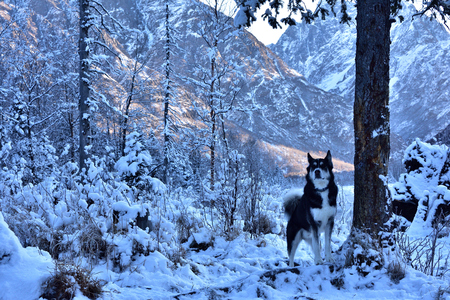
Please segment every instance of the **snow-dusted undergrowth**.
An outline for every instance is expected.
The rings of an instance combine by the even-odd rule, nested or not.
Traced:
[[[4,189],[0,226],[0,299],[36,299],[43,294],[42,285],[53,275],[55,262],[64,263],[89,270],[90,274],[104,284],[102,299],[239,299],[350,299],[422,299],[449,298],[449,276],[444,271],[440,277],[426,275],[399,254],[388,257],[384,269],[371,271],[364,277],[354,267],[344,268],[345,255],[338,251],[349,234],[352,216],[353,186],[340,186],[338,201],[339,206],[332,243],[336,264],[314,266],[311,250],[304,242],[300,245],[295,258],[298,267],[288,269],[284,234],[286,222],[283,215],[281,199],[290,187],[264,186],[258,202],[257,214],[253,217],[263,224],[258,232],[247,230],[249,220],[246,216],[246,201],[239,199],[239,206],[231,232],[226,232],[224,217],[211,203],[212,197],[224,197],[214,193],[201,197],[190,188],[169,189],[156,179],[144,177],[142,183],[151,192],[143,194],[132,189],[125,179],[104,177],[103,164],[96,161],[83,184],[62,185],[60,180],[50,177],[36,186],[29,185],[18,190]],[[425,221],[412,226],[403,234],[413,239],[428,238],[433,226]],[[445,159],[439,155],[438,146],[431,146],[416,142],[421,148],[422,154],[436,162],[444,164]],[[445,267],[449,241],[448,234],[441,234],[436,241],[445,246],[440,253],[440,266]],[[445,188],[425,181],[426,176],[416,183],[426,185],[430,195]],[[88,299],[81,292],[82,284],[74,279],[73,299]],[[406,182],[410,182],[410,172],[393,185],[393,191],[401,191]],[[422,162],[423,168],[434,164]],[[125,164],[119,167],[125,173]],[[427,259],[426,255],[417,259]]]

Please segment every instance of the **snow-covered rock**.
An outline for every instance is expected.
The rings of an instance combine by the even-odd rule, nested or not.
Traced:
[[[46,252],[33,247],[23,248],[15,234],[9,228],[5,221],[0,211],[0,299],[11,300],[15,299],[30,300],[38,299],[41,293],[41,284],[49,277],[53,267],[53,263],[50,255]]]

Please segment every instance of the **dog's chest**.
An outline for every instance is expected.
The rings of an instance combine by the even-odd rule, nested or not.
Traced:
[[[320,208],[311,208],[311,212],[314,219],[319,225],[319,232],[324,231],[325,228],[327,223],[330,218],[335,216],[337,210],[335,206],[330,206],[328,196],[328,190],[325,191],[320,193],[320,194],[322,198],[322,207]]]

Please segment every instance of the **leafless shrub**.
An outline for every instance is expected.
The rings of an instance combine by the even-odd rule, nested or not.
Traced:
[[[338,191],[337,200],[338,212],[335,219],[335,225],[334,229],[337,235],[343,234],[348,235],[347,229],[350,227],[347,225],[352,223],[353,213],[353,203],[349,203],[344,194],[343,186],[338,185]]]
[[[258,236],[261,234],[267,234],[272,233],[272,223],[269,217],[261,210],[254,214],[248,215],[248,220],[244,220],[244,226],[243,230],[251,233],[252,237],[254,236]]]
[[[98,259],[105,258],[107,251],[107,242],[103,238],[102,232],[98,227],[92,224],[83,229],[79,239],[82,252],[94,262],[98,262]]]
[[[432,232],[428,235],[422,238],[412,239],[404,232],[399,232],[396,234],[396,238],[399,249],[406,263],[416,269],[428,275],[443,277],[449,270],[449,263],[450,253],[448,250],[448,245],[439,238],[449,234],[448,233],[450,226],[450,219],[444,220],[441,217],[439,221],[434,223]]]
[[[182,243],[187,242],[190,236],[191,236],[192,232],[195,227],[192,221],[191,223],[190,220],[186,213],[183,210],[180,215],[176,220],[176,226],[178,234],[179,242]]]
[[[439,287],[439,289],[436,295],[435,299],[438,300],[445,299],[449,299],[446,297],[450,296],[450,286],[446,287]]]

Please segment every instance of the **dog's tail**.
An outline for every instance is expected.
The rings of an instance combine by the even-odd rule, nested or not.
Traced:
[[[283,198],[285,214],[288,220],[290,219],[294,212],[299,201],[303,194],[303,190],[301,189],[291,189]]]

